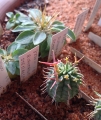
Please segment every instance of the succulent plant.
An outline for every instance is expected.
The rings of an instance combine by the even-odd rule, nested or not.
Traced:
[[[16,39],[15,38],[16,43],[23,45],[24,45],[28,48],[31,47],[30,49],[38,45],[40,46],[40,50],[39,50],[41,58],[48,56],[49,50],[50,50],[50,46],[52,38],[52,35],[56,33],[61,31],[67,27],[61,22],[56,20],[57,13],[52,16],[48,16],[47,17],[45,9],[42,13],[40,10],[36,9],[29,9],[27,12],[28,15],[24,15],[23,13],[19,12],[15,15],[12,13],[11,12],[6,15],[11,19],[7,22],[7,25],[5,26],[9,26],[6,28],[11,28],[12,26],[12,32],[20,32],[20,33]],[[73,40],[75,41],[75,36],[73,32],[68,28],[68,31],[67,36]]]
[[[20,12],[15,14],[15,16],[13,12],[10,12],[6,13],[6,14],[9,19],[6,25],[6,29],[11,29],[12,28],[13,29],[17,26],[25,22],[26,23],[30,22],[31,24],[31,22],[30,18],[26,15]]]
[[[99,93],[95,92],[96,94],[99,98],[98,99],[94,99],[92,96],[92,99],[91,104],[94,105],[94,111],[90,113],[89,118],[95,118],[95,120],[101,120],[101,95]]]
[[[44,85],[46,86],[42,89],[42,93],[48,92],[48,93],[52,98],[53,100],[51,101],[55,101],[57,103],[61,102],[65,102],[69,103],[69,100],[78,94],[79,90],[79,85],[83,83],[82,78],[83,80],[83,75],[78,71],[80,71],[78,67],[75,66],[79,63],[79,62],[81,59],[77,61],[76,56],[75,58],[75,62],[73,63],[70,62],[66,56],[65,62],[66,61],[64,64],[63,62],[59,60],[56,63],[55,59],[54,54],[53,52],[53,58],[54,62],[53,63],[43,62],[39,62],[47,65],[48,65],[50,66],[44,69],[46,70],[43,70],[44,74],[44,78],[46,79],[42,85],[42,86]]]
[[[19,45],[14,42],[15,43],[12,43],[9,47],[8,45],[7,51],[3,49],[0,49],[0,55],[3,61],[9,76],[11,79],[15,77],[17,76],[15,75],[20,75],[19,62],[19,56],[23,54],[29,50],[27,50],[19,47],[21,46]]]

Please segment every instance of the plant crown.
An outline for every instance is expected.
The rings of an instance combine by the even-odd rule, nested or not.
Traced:
[[[48,56],[49,50],[50,50],[50,46],[52,38],[52,35],[58,32],[60,32],[64,29],[66,28],[64,24],[62,22],[58,21],[55,20],[57,15],[58,14],[55,14],[51,17],[46,15],[46,11],[44,10],[42,13],[40,10],[36,9],[29,9],[27,12],[28,15],[26,15],[20,12],[16,13],[16,15],[15,15],[11,12],[7,13],[7,16],[10,18],[6,25],[6,26],[8,29],[12,28],[12,32],[20,32],[20,33],[16,39],[15,38],[15,42],[22,45],[22,46],[24,45],[26,49],[31,49],[36,46],[39,45],[40,49],[39,52],[41,57],[45,57]],[[68,30],[67,36],[68,36],[73,40],[75,41],[75,36],[73,32],[69,29]]]

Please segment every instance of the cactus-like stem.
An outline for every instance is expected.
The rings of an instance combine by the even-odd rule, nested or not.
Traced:
[[[68,58],[66,57],[65,61],[67,62],[65,63],[64,63],[59,60],[56,62],[54,55],[54,52],[53,54],[53,58],[54,62],[53,63],[41,62],[39,62],[45,64],[49,66],[51,66],[44,69],[43,74],[44,72],[44,78],[47,80],[42,84],[44,85],[46,81],[46,85],[44,89],[41,89],[43,90],[45,89],[45,91],[42,92],[44,93],[46,91],[47,91],[50,96],[51,96],[53,100],[51,100],[57,102],[55,103],[62,102],[67,102],[69,105],[69,100],[79,93],[79,85],[83,83],[82,78],[83,80],[83,76],[80,72],[79,74],[80,71],[77,66],[77,63],[80,62],[81,58],[79,61],[75,56],[75,62],[73,63],[69,62]]]

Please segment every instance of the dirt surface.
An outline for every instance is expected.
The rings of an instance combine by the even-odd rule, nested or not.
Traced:
[[[5,94],[2,95],[0,99],[0,116],[1,120],[42,120],[42,118],[40,117],[27,106],[15,93],[16,92],[17,92],[22,96],[32,105],[39,111],[49,120],[82,120],[88,120],[87,114],[88,115],[93,109],[94,108],[90,105],[86,105],[89,104],[83,99],[78,98],[76,97],[70,101],[70,105],[64,104],[66,103],[61,103],[57,105],[54,104],[56,103],[52,103],[52,99],[48,96],[47,97],[47,93],[42,95],[41,86],[44,80],[42,77],[41,67],[38,67],[38,73],[29,79],[26,83],[22,83],[22,84],[18,82],[18,79],[13,82],[10,87]]]
[[[101,6],[97,13],[94,21],[90,29],[86,32],[84,32],[84,28],[86,25],[88,21],[96,0],[84,0],[86,1],[80,0],[76,0],[78,1],[72,0],[64,0],[60,1],[56,0],[50,0],[50,6],[47,7],[47,11],[51,16],[54,12],[59,13],[58,19],[64,22],[66,26],[67,26],[72,29],[74,29],[75,24],[76,20],[76,17],[85,10],[89,8],[89,12],[86,19],[84,24],[82,33],[81,34],[77,40],[77,41],[71,44],[66,45],[64,48],[67,52],[65,55],[63,51],[62,52],[62,58],[66,56],[69,56],[70,59],[73,60],[73,56],[71,52],[70,53],[70,48],[71,46],[75,48],[85,55],[90,58],[94,61],[100,65],[101,65],[101,47],[100,47],[90,40],[88,37],[89,32],[92,32],[96,34],[97,35],[101,36],[101,27],[97,25],[99,18],[100,20],[101,12],[100,13]],[[93,91],[95,90],[96,91],[100,93],[101,93],[101,74],[100,74],[94,70],[86,64],[82,62],[79,65],[81,71],[84,76],[85,86],[86,84],[85,88],[83,85],[81,88],[84,92],[90,96],[96,97],[96,96]]]
[[[44,80],[41,71],[42,71],[42,67],[40,66],[39,65],[37,74],[32,77],[25,83],[20,84],[19,82],[19,78],[16,79],[12,84],[8,90],[7,93],[3,94],[0,99],[0,119],[3,120],[39,120],[43,119],[41,118],[28,107],[21,99],[16,96],[15,92],[17,92],[21,95],[38,110],[49,120],[88,120],[88,119],[87,115],[93,110],[93,106],[88,106],[86,101],[82,99],[75,98],[70,101],[70,107],[65,104],[60,104],[56,107],[54,103],[52,105],[51,99],[47,94],[41,95],[41,93],[40,86]],[[48,5],[47,6],[46,10],[49,15],[51,15],[56,12],[57,13],[59,13],[57,19],[65,23],[65,25],[73,29],[74,27],[77,15],[84,11],[84,10],[89,8],[89,13],[86,19],[84,26],[87,24],[90,15],[95,2],[95,0],[84,0],[86,1],[80,0],[76,0],[78,1],[72,0],[49,0],[50,4]],[[60,54],[59,58],[62,59],[67,56],[69,57],[70,61],[74,61],[74,55],[71,53],[70,48],[71,46],[75,48],[96,62],[100,65],[101,65],[101,47],[100,47],[94,43],[88,38],[88,34],[90,31],[93,32],[98,35],[101,36],[101,27],[98,26],[97,23],[100,17],[100,9],[97,14],[93,24],[89,31],[85,32],[82,32],[78,40],[74,43],[70,44],[66,44],[62,51],[61,56]],[[81,72],[84,76],[85,86],[80,87],[84,92],[90,96],[96,97],[93,91],[97,91],[97,92],[101,93],[101,74],[98,73],[86,64],[85,63],[81,61],[79,65]],[[5,48],[12,42],[13,42],[17,34],[11,33],[11,31],[5,30],[5,23],[4,21],[3,26],[4,31],[3,34],[0,39],[1,47],[1,48]],[[35,7],[37,8],[42,5],[40,5],[35,3],[35,0],[34,2],[25,4],[21,7],[19,9],[20,11],[24,11],[24,9],[32,8]]]

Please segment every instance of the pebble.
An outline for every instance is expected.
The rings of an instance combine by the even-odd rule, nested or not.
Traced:
[[[61,60],[64,56],[62,53],[60,56]]]

